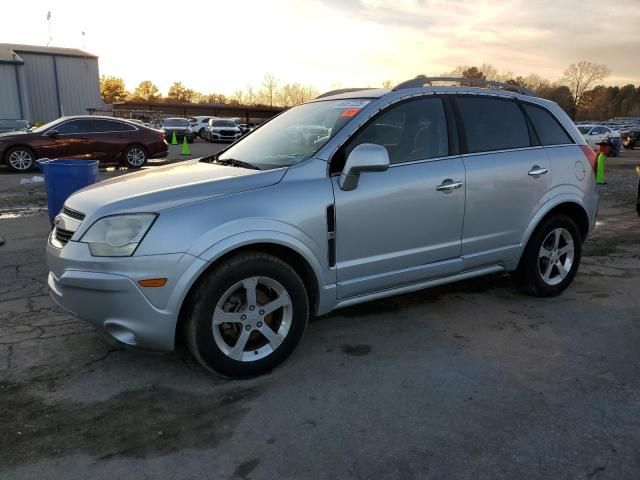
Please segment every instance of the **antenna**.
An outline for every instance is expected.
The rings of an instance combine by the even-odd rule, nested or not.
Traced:
[[[86,33],[84,30],[82,32],[81,30],[83,50],[86,50]]]

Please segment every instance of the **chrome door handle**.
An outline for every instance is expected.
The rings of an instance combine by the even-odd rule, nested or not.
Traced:
[[[534,166],[533,169],[528,172],[528,175],[533,176],[537,176],[545,174],[549,171],[548,170],[547,168],[541,168],[537,166]]]
[[[452,182],[454,181],[447,179],[449,180],[445,180],[442,184],[437,187],[436,188],[437,191],[441,191],[448,192],[462,187],[464,183],[460,182]]]

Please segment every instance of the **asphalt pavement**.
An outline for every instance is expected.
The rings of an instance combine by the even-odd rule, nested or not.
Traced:
[[[586,244],[581,267],[573,285],[560,297],[545,299],[526,297],[514,289],[507,274],[491,276],[342,309],[311,322],[300,346],[287,362],[267,376],[245,381],[224,381],[204,371],[184,352],[165,354],[133,351],[108,342],[88,324],[55,307],[47,294],[44,249],[48,229],[42,184],[18,185],[22,176],[0,172],[0,197],[15,210],[0,217],[0,235],[7,240],[0,250],[0,479],[276,479],[640,479],[640,219],[635,210],[636,166],[640,161],[640,150],[609,160],[596,232]],[[105,178],[120,172],[104,171]]]

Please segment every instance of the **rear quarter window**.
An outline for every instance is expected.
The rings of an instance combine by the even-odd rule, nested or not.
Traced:
[[[574,143],[553,115],[542,108],[525,103],[524,107],[543,146],[544,145],[558,145]]]
[[[512,100],[477,97],[457,96],[456,101],[463,121],[467,144],[468,152],[473,153],[529,147],[531,143],[527,124],[524,114],[516,102]]]

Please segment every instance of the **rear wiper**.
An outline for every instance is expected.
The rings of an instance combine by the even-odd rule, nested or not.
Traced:
[[[257,170],[261,170],[259,167],[250,163],[235,159],[231,158],[222,159],[216,158],[212,162],[222,165],[228,165],[237,167]]]

